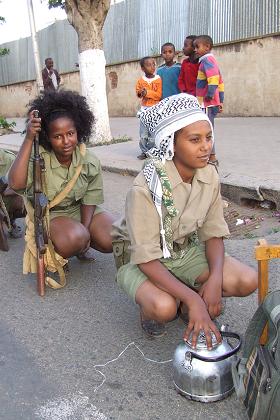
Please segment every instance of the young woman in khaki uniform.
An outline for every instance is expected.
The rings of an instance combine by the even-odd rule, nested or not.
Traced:
[[[229,234],[228,228],[223,216],[223,209],[218,175],[214,166],[208,163],[213,143],[213,131],[209,119],[202,111],[195,97],[185,94],[178,94],[165,99],[149,109],[141,113],[140,119],[154,135],[156,148],[149,150],[150,160],[146,162],[143,170],[136,178],[132,187],[127,196],[125,218],[113,225],[113,245],[115,257],[118,266],[117,281],[120,287],[126,291],[140,308],[142,329],[150,336],[159,336],[165,333],[164,323],[175,318],[180,301],[181,311],[188,311],[188,326],[184,334],[186,340],[192,335],[192,346],[196,345],[197,337],[200,330],[204,330],[208,346],[211,347],[211,331],[221,340],[220,333],[212,320],[220,314],[222,296],[247,296],[257,288],[257,275],[253,269],[229,256],[225,256],[223,238]]]
[[[27,125],[26,136],[18,154],[9,172],[9,185],[16,191],[24,193],[27,199],[31,200],[33,196],[32,165],[31,158],[34,136],[39,132],[40,153],[45,162],[46,195],[49,201],[53,200],[65,187],[75,174],[78,166],[82,163],[82,168],[77,180],[71,190],[61,202],[50,210],[50,235],[56,252],[64,258],[70,257],[75,255],[82,259],[92,259],[92,255],[87,251],[92,247],[102,252],[112,252],[112,246],[110,232],[113,219],[111,215],[101,209],[99,205],[103,203],[103,189],[100,163],[94,154],[86,150],[84,155],[79,146],[89,139],[94,118],[86,102],[85,98],[72,91],[62,91],[60,92],[46,92],[43,97],[39,97],[32,102],[29,112],[30,119]],[[40,118],[34,118],[34,109],[39,111]]]

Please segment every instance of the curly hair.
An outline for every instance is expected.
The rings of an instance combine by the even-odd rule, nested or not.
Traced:
[[[38,110],[41,121],[41,131],[39,135],[39,144],[43,146],[47,150],[52,150],[48,135],[49,127],[50,123],[58,118],[62,118],[65,117],[71,119],[74,123],[77,133],[78,142],[80,143],[88,141],[91,133],[92,126],[94,121],[94,117],[87,104],[86,98],[73,91],[63,90],[61,91],[54,91],[46,92],[41,96],[39,96],[30,103],[28,114],[34,110]]]

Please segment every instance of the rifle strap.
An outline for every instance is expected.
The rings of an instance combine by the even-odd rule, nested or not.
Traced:
[[[81,172],[83,164],[80,164],[76,169],[76,171],[72,179],[68,183],[64,189],[49,203],[46,217],[47,221],[48,247],[53,263],[59,275],[60,281],[59,283],[51,277],[46,276],[45,281],[46,285],[54,289],[58,289],[64,287],[66,284],[66,278],[63,266],[57,259],[53,244],[50,238],[49,229],[49,210],[54,207],[58,205],[67,196],[74,186]],[[79,147],[81,155],[84,157],[86,152],[86,147],[84,143],[80,143]],[[46,194],[47,188],[44,171],[42,173],[42,177],[43,187]]]
[[[49,238],[48,243],[48,248],[52,258],[52,260],[58,272],[60,280],[60,283],[59,283],[51,277],[47,276],[45,278],[45,284],[54,289],[58,289],[64,287],[66,284],[66,278],[64,270],[62,264],[56,259],[55,252],[53,245],[51,240]]]
[[[35,273],[37,272],[37,254],[35,241],[34,216],[34,209],[30,201],[24,196],[24,201],[27,212],[26,219],[26,230],[25,239],[26,243],[23,260],[23,273],[26,274],[30,272]],[[45,217],[44,223],[48,239],[47,251],[44,258],[45,262],[45,266],[47,270],[53,272],[58,271],[60,278],[60,283],[56,283],[59,284],[65,285],[65,275],[63,267],[68,261],[54,251],[50,240],[49,239],[49,222],[48,208],[47,213]],[[52,280],[49,280],[47,284],[52,284]]]
[[[50,209],[58,205],[67,196],[74,186],[81,172],[83,164],[80,164],[76,169],[76,171],[73,177],[67,184],[63,190],[49,203],[49,209]],[[79,146],[80,152],[83,157],[85,156],[86,151],[86,147],[84,143],[81,143]]]

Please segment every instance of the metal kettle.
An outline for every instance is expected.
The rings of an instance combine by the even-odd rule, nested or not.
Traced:
[[[191,347],[191,336],[187,342],[181,342],[176,348],[173,359],[173,380],[176,390],[184,396],[190,399],[203,402],[214,402],[225,398],[233,392],[234,388],[231,370],[232,363],[236,358],[235,353],[237,353],[241,345],[241,339],[239,335],[235,333],[224,331],[224,327],[221,327],[222,342],[218,343],[213,333],[212,336],[212,350],[207,349],[206,339],[204,332],[200,332],[198,337],[196,350]],[[231,346],[226,338],[235,338],[238,342],[235,347]]]

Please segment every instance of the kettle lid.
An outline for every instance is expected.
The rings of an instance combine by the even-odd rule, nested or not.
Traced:
[[[207,345],[205,333],[203,330],[200,330],[197,340],[196,349],[207,349]],[[210,331],[212,343],[212,348],[214,348],[218,346],[219,344],[214,333]],[[193,331],[186,342],[191,348],[192,345],[192,339]]]

